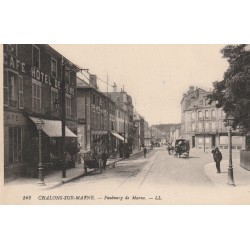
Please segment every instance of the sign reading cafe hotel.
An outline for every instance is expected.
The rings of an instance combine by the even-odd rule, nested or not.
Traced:
[[[27,74],[31,74],[32,78],[36,79],[36,80],[54,87],[55,88],[60,89],[60,81],[56,80],[57,79],[52,78],[48,75],[33,66],[29,66],[25,63],[12,56],[8,55],[4,53],[4,66],[9,68],[10,69],[17,71],[20,73]],[[66,92],[72,95],[74,95],[74,88],[69,86],[66,88]]]

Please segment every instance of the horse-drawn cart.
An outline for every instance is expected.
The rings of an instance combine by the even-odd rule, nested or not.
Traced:
[[[98,169],[100,174],[103,170],[103,164],[102,155],[94,154],[91,153],[91,151],[88,151],[83,153],[84,167],[86,173],[88,170],[89,169]]]
[[[189,141],[185,139],[184,139],[180,138],[182,139],[177,139],[175,142],[175,151],[176,155],[180,158],[183,154],[185,157],[189,157],[189,153],[190,149]]]

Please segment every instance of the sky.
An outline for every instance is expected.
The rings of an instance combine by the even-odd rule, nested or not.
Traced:
[[[223,79],[223,75],[228,66],[227,62],[222,56],[220,51],[225,45],[131,45],[124,45],[120,44],[112,45],[102,45],[98,44],[86,45],[74,44],[68,45],[58,44],[50,45],[71,61],[79,66],[83,68],[88,68],[91,74],[96,74],[98,78],[108,82],[112,85],[115,82],[119,91],[124,86],[125,91],[132,97],[135,108],[150,124],[180,123],[181,115],[180,103],[183,95],[188,90],[189,86],[193,86],[202,88],[208,91],[212,89],[212,82]],[[98,80],[99,89],[103,91],[107,91],[107,85]],[[112,87],[108,86],[108,90],[111,91]],[[81,77],[86,80],[84,76]]]

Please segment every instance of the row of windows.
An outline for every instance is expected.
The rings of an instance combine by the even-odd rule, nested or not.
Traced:
[[[4,105],[7,106],[15,107],[21,109],[25,108],[24,107],[24,103],[23,84],[23,77],[9,70],[4,70]],[[32,80],[32,111],[34,111],[40,113],[42,108],[42,90],[41,83],[35,80]],[[58,101],[58,90],[52,88],[51,93],[51,111],[54,112],[58,112],[58,110],[56,110],[55,102]],[[70,95],[66,95],[66,117],[71,117],[72,104],[71,103],[71,97]]]
[[[111,114],[113,115],[117,114],[116,113],[115,105],[113,105],[103,98],[102,98],[98,95],[94,93],[92,93],[91,102],[92,104],[101,108],[107,111],[109,109]]]
[[[216,110],[214,109],[210,110],[205,110],[204,112],[202,111],[198,111],[198,118],[199,120],[206,119],[216,119]],[[193,111],[191,114],[191,120],[196,120],[196,111]],[[221,118],[225,118],[225,113],[222,109],[219,114]]]
[[[223,121],[219,122],[200,122],[196,123],[192,122],[190,127],[192,132],[198,131],[199,132],[216,131],[217,128],[219,131],[223,131],[227,129],[226,128]]]
[[[35,68],[40,69],[40,50],[38,46],[34,45],[32,45],[32,66],[37,67]],[[57,61],[56,59],[51,57],[51,75],[52,77],[57,78],[58,75],[57,70]],[[18,48],[16,44],[7,44],[6,47],[7,51],[13,55],[17,57],[18,56],[18,52],[17,48]],[[65,74],[66,83],[70,83],[70,74],[65,73],[67,74]],[[66,68],[66,72],[68,71]]]

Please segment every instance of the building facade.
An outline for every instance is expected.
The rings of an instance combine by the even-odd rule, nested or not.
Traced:
[[[115,156],[119,154],[122,158],[124,156],[125,144],[127,143],[128,133],[128,124],[129,122],[128,113],[120,107],[116,105],[116,103],[110,99],[108,95],[99,91],[96,84],[88,83],[77,77],[77,99],[78,107],[77,105],[78,127],[78,140],[82,151],[90,150],[98,154],[107,151],[110,155]],[[92,82],[97,82],[93,79],[96,77],[92,75]]]
[[[209,104],[209,100],[207,98],[209,92],[206,91],[200,88],[195,89],[192,85],[188,91],[188,92],[184,94],[181,103],[181,136],[189,140],[191,148],[197,148],[206,150],[216,146],[222,149],[228,148],[228,129],[224,125],[225,114],[222,108],[216,108],[215,103]],[[242,149],[245,144],[245,138],[238,135],[237,131],[233,131],[232,144],[233,142],[233,149]]]
[[[6,177],[28,173],[36,175],[38,162],[38,131],[35,124],[38,119],[43,121],[44,127],[42,134],[42,154],[43,164],[59,163],[61,158],[60,152],[61,124],[61,106],[62,58],[66,66],[65,75],[65,83],[66,123],[66,148],[76,144],[77,123],[76,102],[76,72],[77,68],[69,61],[48,45],[30,44],[26,45],[18,44],[3,45],[4,59],[4,147],[4,167]]]

